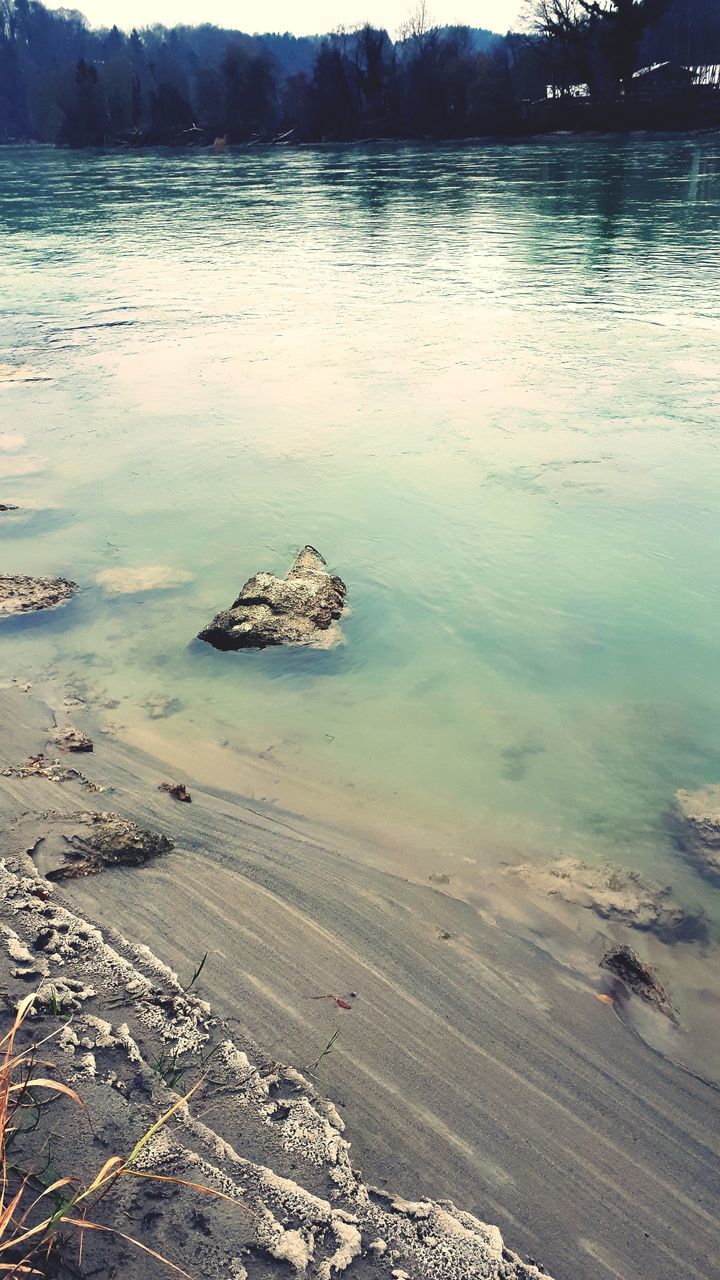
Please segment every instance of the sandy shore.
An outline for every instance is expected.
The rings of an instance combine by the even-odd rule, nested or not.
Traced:
[[[367,1181],[410,1199],[447,1197],[485,1221],[497,1223],[510,1247],[541,1262],[557,1280],[671,1280],[715,1277],[718,1265],[720,1092],[673,1062],[595,997],[602,985],[589,969],[559,963],[545,948],[501,925],[486,910],[382,867],[382,856],[353,837],[268,809],[185,776],[194,802],[183,806],[156,790],[168,767],[120,739],[101,737],[81,768],[88,777],[113,786],[111,795],[76,795],[76,787],[37,779],[0,778],[6,839],[24,811],[108,808],[172,837],[177,851],[140,870],[120,870],[64,884],[62,895],[76,912],[151,948],[160,961],[189,976],[207,951],[200,992],[217,1013],[273,1056],[301,1067],[313,1063],[335,1030],[341,1033],[321,1066],[317,1086],[333,1099],[346,1123],[353,1161]],[[43,749],[52,717],[47,708],[25,693],[2,690],[3,765]],[[351,1011],[311,997],[357,992]],[[659,1045],[665,1032],[654,1022],[643,1029]],[[89,715],[72,712],[77,724],[95,730]]]

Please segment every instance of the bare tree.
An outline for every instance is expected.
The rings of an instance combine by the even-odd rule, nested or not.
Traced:
[[[528,7],[527,20],[529,27],[537,33],[553,38],[568,38],[574,35],[585,14],[579,0],[532,0]]]
[[[581,0],[525,0],[523,22],[525,30],[537,36],[545,36],[550,40],[568,40],[575,37],[589,18]]]
[[[527,0],[524,17],[526,29],[533,36],[539,39],[548,76],[551,81],[555,96],[570,93],[573,83],[584,82],[587,78],[587,38],[590,22],[580,0]]]
[[[417,0],[416,4],[401,27],[399,32],[401,40],[412,40],[422,45],[436,25],[429,12],[426,0]]]

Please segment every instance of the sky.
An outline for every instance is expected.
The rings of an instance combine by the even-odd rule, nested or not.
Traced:
[[[171,26],[180,23],[196,24],[202,21],[249,32],[290,31],[296,34],[324,33],[342,24],[353,25],[367,20],[394,33],[414,6],[414,0],[49,0],[48,7],[76,8],[82,12],[93,26],[110,26],[114,23],[123,28],[139,27],[158,22]],[[456,22],[505,32],[517,18],[522,6],[522,0],[430,0],[428,8],[434,22],[443,24]]]

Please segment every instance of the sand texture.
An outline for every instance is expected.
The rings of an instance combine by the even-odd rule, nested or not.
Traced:
[[[182,806],[157,788],[168,767],[82,724],[93,736],[96,752],[83,758],[83,776],[62,780],[37,772],[0,777],[6,878],[27,870],[30,849],[37,867],[46,830],[82,810],[108,810],[169,838],[175,848],[142,867],[110,869],[51,888],[50,910],[68,910],[71,930],[92,922],[90,950],[58,967],[93,992],[77,1000],[67,1061],[70,1071],[85,1069],[103,1139],[92,1151],[97,1162],[167,1102],[167,1087],[150,1066],[184,1034],[185,1086],[217,1043],[212,1092],[171,1128],[151,1158],[202,1181],[221,1177],[244,1206],[231,1221],[221,1209],[176,1198],[132,1205],[134,1215],[161,1233],[154,1242],[195,1274],[233,1276],[409,1276],[413,1280],[537,1275],[507,1249],[537,1260],[555,1280],[712,1280],[718,1269],[720,1092],[669,1060],[628,1028],[582,974],[553,960],[544,950],[488,922],[465,901],[361,863],[336,832],[322,832],[297,817],[249,807],[239,794],[213,793],[186,777],[194,803]],[[0,768],[44,752],[52,738],[54,714],[32,695],[0,690],[4,730]],[[12,907],[12,883],[7,881],[3,921],[33,957],[37,909]],[[82,1019],[104,1018],[118,1044],[85,1047]],[[310,1085],[307,1071],[337,1029],[340,1035]],[[181,993],[205,952],[209,954],[194,992]],[[29,978],[3,976],[9,990],[28,990]],[[109,974],[103,959],[108,945],[123,961]],[[354,993],[348,1010],[319,996]],[[207,1220],[209,1235],[190,1229],[196,1210]],[[116,1071],[124,1087],[103,1087],[108,1071]],[[129,1255],[116,1274],[136,1275]],[[127,1064],[137,1049],[136,1076]]]

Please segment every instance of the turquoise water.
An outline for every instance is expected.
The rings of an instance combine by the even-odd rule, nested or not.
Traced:
[[[0,152],[0,500],[35,507],[31,514],[1,518],[2,565],[7,572],[66,573],[84,586],[80,598],[64,612],[2,625],[0,659],[5,673],[83,676],[115,702],[122,722],[147,717],[146,700],[175,699],[162,733],[225,740],[327,781],[477,836],[480,855],[516,846],[591,853],[681,876],[663,824],[675,789],[720,780],[719,586],[720,492],[720,137],[699,139],[562,140],[508,147],[406,147],[249,151],[232,154],[82,153],[13,149]],[[350,588],[345,645],[330,652],[218,653],[192,638],[259,568],[283,573],[306,541],[318,547]],[[171,589],[115,595],[97,581],[102,572],[150,565],[190,575]]]

